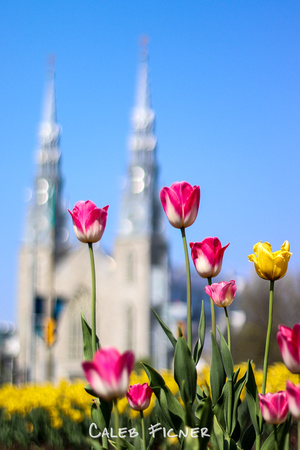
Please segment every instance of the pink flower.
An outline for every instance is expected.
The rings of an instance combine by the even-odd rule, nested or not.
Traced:
[[[225,307],[229,306],[232,302],[235,296],[237,288],[234,280],[227,282],[224,281],[210,285],[205,286],[205,291],[210,297],[216,306]]]
[[[171,225],[176,228],[190,227],[196,219],[198,212],[200,200],[200,186],[195,186],[193,187],[186,182],[174,182],[169,189],[169,187],[163,187],[161,190],[160,195],[162,206]]]
[[[276,425],[277,424],[283,423],[286,419],[288,412],[288,408],[287,395],[285,391],[280,391],[276,393],[258,394],[259,398],[259,403],[262,415],[264,419],[267,423]]]
[[[289,410],[292,415],[295,419],[300,420],[300,384],[296,385],[296,386],[288,380],[286,386],[286,391]]]
[[[77,202],[72,212],[68,210],[72,217],[74,230],[77,238],[84,243],[93,243],[98,242],[101,238],[104,232],[106,224],[108,206],[103,207],[105,208],[99,209],[93,202],[89,201],[81,201]]]
[[[277,334],[277,339],[280,349],[284,364],[285,364],[289,371],[295,374],[300,374],[300,323],[294,325],[293,330],[283,325],[279,325],[279,330]]]
[[[134,354],[130,351],[120,354],[114,347],[109,347],[105,348],[102,348],[96,352],[92,361],[86,361],[82,363],[85,376],[95,393],[101,398],[108,401],[114,399],[125,396],[128,388],[130,374],[132,370],[134,362]]]
[[[129,388],[126,396],[129,404],[131,408],[135,410],[142,411],[148,408],[150,403],[151,398],[153,391],[150,386],[146,383],[142,385],[138,383],[139,384],[131,385]]]
[[[190,243],[191,253],[192,258],[196,269],[199,275],[204,278],[213,277],[217,276],[221,271],[224,252],[229,245],[229,242],[226,246],[222,247],[220,240],[216,237],[207,237],[202,242]]]

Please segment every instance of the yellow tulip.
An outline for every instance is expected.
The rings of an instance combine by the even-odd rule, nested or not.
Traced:
[[[289,251],[290,246],[288,241],[285,241],[281,247],[281,249],[275,252],[272,252],[272,246],[267,242],[263,243],[260,241],[259,243],[255,244],[253,248],[254,253],[248,256],[249,261],[254,262],[255,268],[257,273],[261,278],[274,281],[282,278],[286,274],[289,260],[292,254]]]

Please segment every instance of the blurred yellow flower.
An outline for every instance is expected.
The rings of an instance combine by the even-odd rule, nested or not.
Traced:
[[[289,251],[290,246],[288,241],[285,241],[281,247],[281,249],[275,252],[272,252],[272,246],[267,242],[263,243],[261,241],[254,245],[253,249],[254,253],[248,256],[249,261],[254,262],[255,268],[257,273],[261,278],[274,281],[284,277],[287,271],[288,265],[289,260],[292,254]]]

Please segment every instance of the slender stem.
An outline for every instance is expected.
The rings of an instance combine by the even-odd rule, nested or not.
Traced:
[[[216,336],[216,327],[215,312],[214,303],[210,297],[211,313],[212,331],[215,338]],[[211,285],[212,283],[211,277],[208,277],[207,280],[208,280],[208,284]]]
[[[269,303],[269,312],[267,332],[266,339],[265,350],[263,370],[262,393],[264,395],[266,390],[267,378],[268,361],[270,342],[271,331],[272,327],[273,309],[273,304],[274,284],[274,280],[270,280]],[[261,449],[260,448],[260,439],[262,431],[263,424],[263,420],[261,412],[260,411],[259,422],[259,428],[260,432],[259,439],[257,438],[257,450]]]
[[[225,314],[226,318],[227,328],[228,346],[230,352],[231,350],[231,338],[230,327],[228,314],[227,307],[224,307]]]
[[[277,426],[275,425],[273,425],[274,431],[274,445],[275,443],[274,449],[277,450],[279,449],[278,444],[277,430]]]
[[[115,423],[115,432],[117,436],[117,449],[120,450],[121,448],[120,436],[119,435],[120,421],[119,414],[117,406],[117,400],[114,400],[114,405]]]
[[[141,422],[142,432],[143,448],[143,450],[146,450],[146,442],[145,425],[143,411],[140,411]]]
[[[191,287],[190,268],[188,252],[185,233],[185,228],[183,227],[182,226],[181,231],[183,242],[185,257],[186,268],[187,290],[187,341],[190,351],[192,351],[192,315],[191,294]]]
[[[89,249],[91,266],[92,284],[92,349],[93,355],[95,354],[96,350],[96,290],[95,271],[94,256],[92,243],[88,243]]]
[[[269,312],[268,325],[266,338],[265,351],[264,359],[263,374],[262,392],[263,396],[265,394],[267,379],[268,358],[269,354],[270,340],[272,326],[273,310],[273,300],[274,286],[274,282],[272,279],[270,282],[269,304]]]

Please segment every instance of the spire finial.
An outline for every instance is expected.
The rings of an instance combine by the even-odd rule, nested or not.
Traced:
[[[140,56],[141,62],[143,62],[147,61],[148,57],[148,50],[149,40],[149,36],[145,34],[140,37]]]

